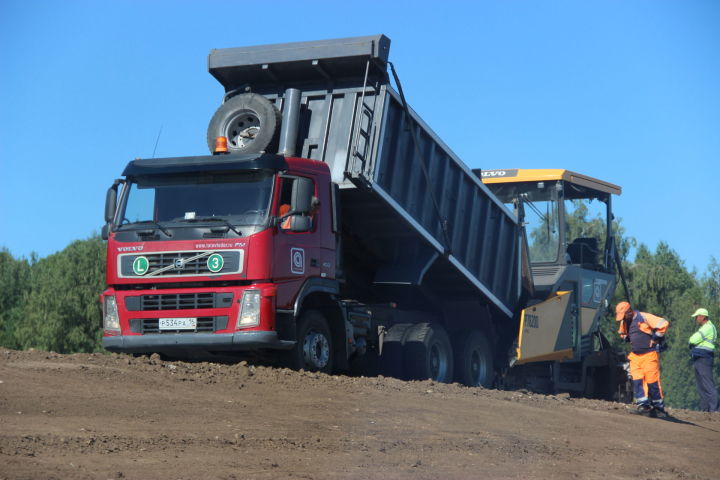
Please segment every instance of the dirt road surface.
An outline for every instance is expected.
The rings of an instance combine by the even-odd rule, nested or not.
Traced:
[[[630,414],[626,405],[600,401],[438,384],[431,382],[404,382],[396,379],[334,376],[243,364],[233,365],[163,361],[158,358],[95,354],[63,355],[38,351],[22,352],[0,349],[0,479],[364,479],[397,478],[428,479],[514,478],[523,479],[720,479],[720,414],[672,410],[673,419],[653,419]]]

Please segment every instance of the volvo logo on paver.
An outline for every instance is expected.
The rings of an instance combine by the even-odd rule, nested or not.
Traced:
[[[133,271],[136,275],[141,276],[147,273],[149,268],[149,262],[147,258],[143,256],[139,256],[134,260],[132,265]]]
[[[210,256],[207,261],[207,267],[212,273],[216,273],[223,269],[224,261],[222,255],[215,253]]]
[[[185,265],[184,260],[180,257],[179,257],[174,260],[174,265],[176,270],[180,270],[184,269]]]
[[[505,170],[485,170],[481,171],[482,178],[505,177],[514,177],[518,175],[518,169],[509,169]]]
[[[295,274],[304,274],[304,250],[300,248],[291,248],[291,272]]]

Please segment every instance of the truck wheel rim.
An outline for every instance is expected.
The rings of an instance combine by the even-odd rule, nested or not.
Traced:
[[[303,348],[303,353],[305,364],[312,368],[321,369],[325,367],[328,363],[330,354],[330,350],[329,343],[326,337],[320,333],[313,330],[308,332],[304,339]]]
[[[429,357],[431,378],[434,380],[441,380],[447,371],[448,367],[448,361],[441,348],[437,344],[433,344],[430,348]]]
[[[229,144],[238,149],[244,148],[252,143],[261,131],[261,123],[259,118],[254,112],[247,110],[242,110],[228,120],[225,130],[225,135],[228,139]]]

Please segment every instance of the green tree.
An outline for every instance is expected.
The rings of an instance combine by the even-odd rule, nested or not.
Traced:
[[[96,351],[100,349],[101,327],[101,307],[99,303],[99,294],[104,287],[105,249],[104,242],[96,235],[89,239],[74,242],[60,252],[40,260],[31,268],[30,287],[23,297],[22,316],[24,320],[15,326],[14,336],[18,346],[22,348],[35,348],[63,353]]]
[[[11,348],[18,348],[14,333],[15,326],[21,321],[21,310],[23,297],[30,288],[30,275],[31,265],[29,261],[24,259],[16,260],[7,249],[3,248],[0,252],[0,346]],[[31,262],[36,258],[32,255]]]
[[[717,319],[717,315],[720,314],[720,292],[720,265],[715,257],[711,257],[707,270],[701,281],[701,287],[703,291],[704,301],[707,301],[707,308],[716,315],[711,317],[712,318]]]

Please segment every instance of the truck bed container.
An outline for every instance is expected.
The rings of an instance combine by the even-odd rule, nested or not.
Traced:
[[[340,185],[343,229],[357,236],[377,260],[373,281],[377,283],[416,285],[446,301],[467,299],[469,292],[504,316],[511,317],[516,310],[521,288],[519,229],[516,219],[472,172],[411,108],[404,106],[400,96],[390,85],[387,69],[390,40],[382,35],[348,39],[213,50],[208,59],[210,73],[225,87],[227,99],[235,93],[252,92],[263,95],[285,114],[291,97],[299,98],[297,132],[281,132],[281,138],[296,138],[281,154],[323,161],[329,165],[334,182]]]

